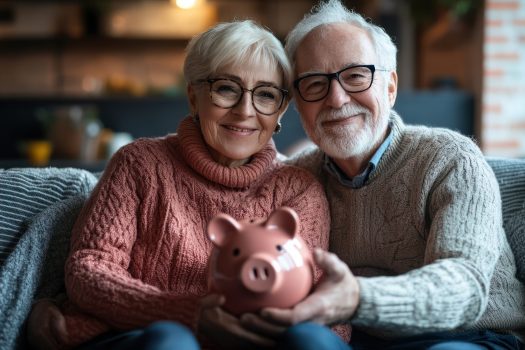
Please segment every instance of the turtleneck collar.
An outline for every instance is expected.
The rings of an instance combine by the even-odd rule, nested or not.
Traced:
[[[200,130],[190,116],[182,120],[178,128],[177,133],[180,143],[180,147],[182,156],[186,162],[191,168],[204,177],[209,180],[231,188],[242,188],[247,187],[256,181],[266,172],[271,169],[276,157],[276,151],[272,140],[265,145],[260,151],[252,156],[250,161],[244,165],[238,167],[232,168],[217,163],[212,157],[205,143]]]

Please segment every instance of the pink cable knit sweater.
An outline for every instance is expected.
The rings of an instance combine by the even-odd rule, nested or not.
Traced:
[[[251,218],[266,218],[276,207],[289,206],[296,210],[301,220],[301,233],[310,246],[328,248],[329,212],[323,189],[306,171],[277,163],[273,141],[255,155],[249,163],[237,168],[224,167],[213,161],[204,143],[199,130],[189,117],[182,121],[177,134],[155,139],[141,139],[121,149],[110,161],[101,179],[77,220],[72,236],[72,249],[66,265],[66,286],[70,302],[63,306],[70,338],[64,341],[67,346],[78,345],[110,329],[130,329],[143,327],[157,320],[172,320],[187,325],[195,331],[199,312],[199,299],[207,293],[207,260],[212,247],[205,234],[206,225],[212,217],[220,212],[225,212],[240,220]]]

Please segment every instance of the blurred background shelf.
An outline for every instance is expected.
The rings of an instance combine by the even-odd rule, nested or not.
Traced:
[[[0,97],[0,122],[3,126],[0,130],[0,159],[14,159],[24,157],[20,152],[20,140],[46,139],[46,131],[39,116],[42,111],[54,111],[77,107],[87,109],[94,108],[103,127],[111,129],[114,133],[126,133],[134,138],[163,136],[175,132],[179,123],[189,112],[186,96],[158,96],[132,97],[126,96],[100,96],[96,97],[66,96]],[[471,137],[474,133],[474,100],[471,94],[457,90],[444,90],[442,91],[400,91],[394,109],[400,113],[406,123],[451,128]],[[291,104],[282,120],[283,127],[281,132],[273,137],[280,152],[287,153],[306,138],[295,106]]]
[[[283,41],[288,32],[318,0],[198,0],[190,10],[179,8],[175,0],[2,0],[0,4],[0,160],[25,158],[20,145],[29,140],[46,139],[48,132],[37,116],[42,110],[55,111],[62,108],[95,107],[101,125],[115,133],[129,133],[133,138],[165,135],[175,131],[179,122],[188,112],[182,68],[185,56],[184,48],[191,37],[218,22],[250,18],[271,29]],[[513,43],[512,30],[523,30],[525,11],[497,10],[488,1],[470,0],[454,2],[440,1],[342,0],[346,5],[385,28],[398,47],[399,91],[395,108],[407,123],[447,127],[477,139],[484,152],[494,155],[525,156],[525,131],[523,98],[525,79],[523,43]],[[283,121],[283,131],[275,137],[276,144],[283,153],[305,137],[295,108],[290,106]],[[507,44],[503,48],[489,41],[491,37],[505,38]],[[517,0],[516,4],[525,10],[525,0]],[[500,17],[517,19],[501,21]]]
[[[144,46],[163,46],[161,47],[172,46],[184,49],[188,41],[187,39],[179,38],[153,37],[122,37],[100,36],[89,36],[76,38],[55,36],[51,37],[24,36],[20,37],[0,38],[0,50],[11,49],[18,49],[33,50],[44,47],[45,48],[54,47],[58,45],[66,47],[78,48],[87,46],[92,47],[106,48],[115,46],[124,48],[129,47]]]

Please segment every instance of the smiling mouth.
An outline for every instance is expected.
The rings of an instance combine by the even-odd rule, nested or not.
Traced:
[[[257,129],[251,129],[238,127],[230,125],[222,125],[225,129],[239,133],[251,133],[255,131]]]
[[[324,121],[321,123],[323,127],[333,127],[346,124],[350,122],[357,117],[361,116],[361,114],[355,114],[357,115],[347,116],[347,117],[330,120]]]

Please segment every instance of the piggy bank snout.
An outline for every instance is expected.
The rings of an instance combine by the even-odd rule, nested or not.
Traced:
[[[241,281],[244,287],[249,290],[256,293],[264,293],[273,291],[279,286],[281,278],[281,272],[277,265],[274,257],[266,254],[257,254],[248,258],[243,264],[241,270]]]

